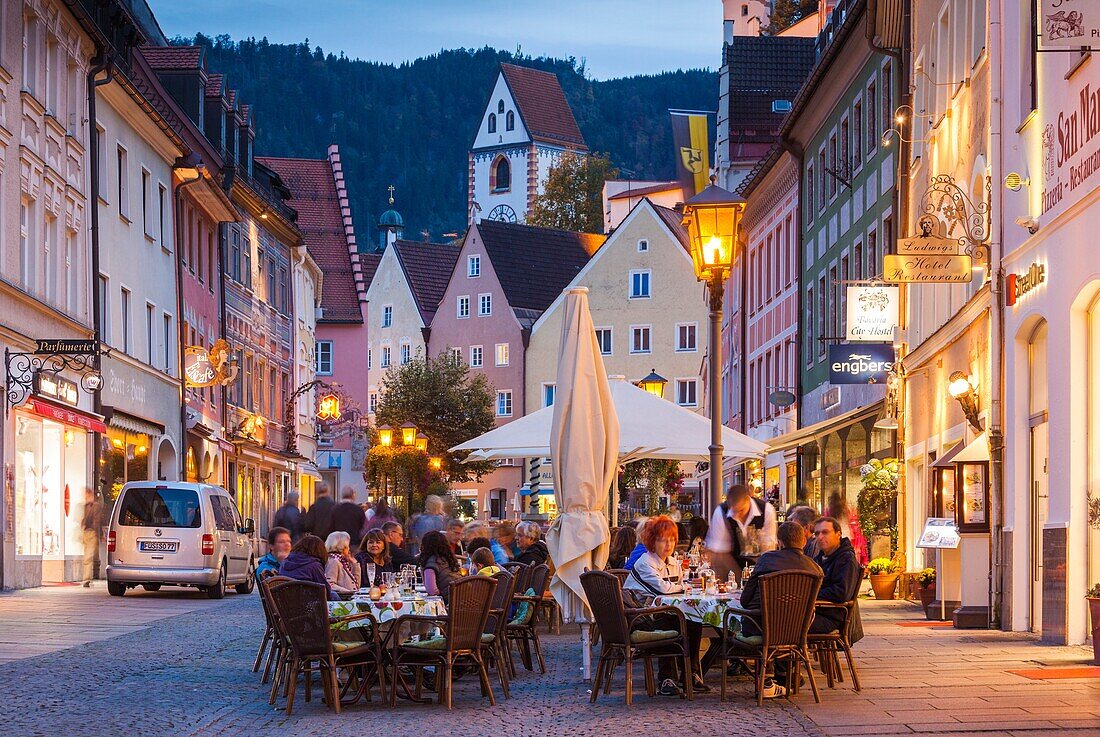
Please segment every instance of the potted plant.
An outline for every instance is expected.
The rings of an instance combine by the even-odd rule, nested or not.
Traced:
[[[935,600],[936,590],[936,572],[935,568],[928,567],[917,573],[916,578],[920,600],[927,617],[931,618],[929,611],[930,604]]]
[[[898,492],[899,474],[899,467],[897,459],[872,459],[866,464],[860,467],[861,487],[857,497],[858,520],[861,531],[871,544],[871,557],[889,556],[896,547],[897,529],[893,522],[893,514]]]
[[[890,600],[894,599],[901,567],[894,559],[881,557],[873,559],[869,562],[867,569],[872,588],[875,594],[876,599],[883,600]]]
[[[1086,597],[1089,603],[1092,631],[1092,638],[1094,658],[1093,665],[1100,665],[1100,582],[1093,585],[1090,589],[1086,591]]]

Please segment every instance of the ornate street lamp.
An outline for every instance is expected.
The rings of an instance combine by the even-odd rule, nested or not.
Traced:
[[[720,403],[721,324],[724,283],[731,271],[740,245],[739,226],[746,202],[743,198],[716,185],[712,176],[711,184],[684,203],[683,225],[688,229],[691,254],[697,278],[707,283],[709,296],[708,379],[710,398],[711,442],[710,447],[710,473],[712,492],[720,498],[723,484]]]
[[[663,398],[664,390],[668,380],[658,374],[652,369],[650,374],[637,382],[637,386],[647,392],[659,397]]]
[[[415,437],[415,446],[418,450],[426,453],[428,445],[428,436],[423,433],[418,433]]]
[[[380,445],[387,447],[391,446],[393,442],[393,428],[390,426],[385,424],[377,427],[379,441]]]
[[[948,391],[953,398],[960,402],[964,415],[971,426],[979,432],[984,431],[979,419],[976,388],[967,375],[960,371],[955,371],[949,376]]]
[[[414,446],[415,444],[417,433],[417,427],[412,422],[406,422],[401,426],[402,442],[403,446]]]

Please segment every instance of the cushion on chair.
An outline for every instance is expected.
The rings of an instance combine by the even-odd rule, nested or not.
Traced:
[[[760,647],[763,643],[763,639],[762,635],[749,636],[739,633],[735,637],[736,640],[747,645]]]
[[[509,625],[526,625],[530,620],[534,612],[530,602],[525,601],[520,603],[517,607],[515,616],[509,621]],[[535,593],[533,589],[529,588],[524,595],[533,597]]]
[[[447,642],[445,637],[440,636],[426,639],[422,639],[416,642],[408,642],[402,643],[403,647],[420,649],[441,650],[446,649]],[[495,639],[495,635],[486,633],[481,635],[481,644],[491,644]]]
[[[334,655],[347,655],[359,650],[366,650],[370,648],[369,644],[361,641],[357,642],[337,641],[333,641],[332,646]]]
[[[631,642],[637,644],[654,642],[676,638],[680,636],[679,631],[665,630],[635,630],[630,633],[630,638]]]

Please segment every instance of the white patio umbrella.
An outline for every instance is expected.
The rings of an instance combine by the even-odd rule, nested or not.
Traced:
[[[579,578],[586,569],[602,569],[607,562],[610,534],[606,512],[609,490],[617,474],[620,427],[588,307],[587,288],[579,287],[567,290],[556,380],[556,392],[549,443],[555,481],[555,496],[559,511],[545,538],[555,570],[551,583],[551,592],[561,608],[564,622],[581,622],[585,678],[590,670],[589,626],[592,616]]]
[[[637,387],[621,376],[612,376],[609,382],[612,398],[621,426],[618,447],[618,462],[622,464],[644,458],[689,461],[709,461],[710,429],[709,419]],[[473,451],[471,459],[484,460],[524,457],[552,457],[550,442],[554,407],[547,407],[517,419],[454,447],[452,451]],[[723,427],[722,440],[725,458],[736,460],[761,457],[767,452],[765,444],[729,428]]]

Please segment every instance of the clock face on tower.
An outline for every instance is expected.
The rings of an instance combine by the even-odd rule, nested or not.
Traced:
[[[488,218],[489,220],[513,223],[517,222],[517,217],[513,208],[505,204],[500,204],[493,208],[489,214]]]

